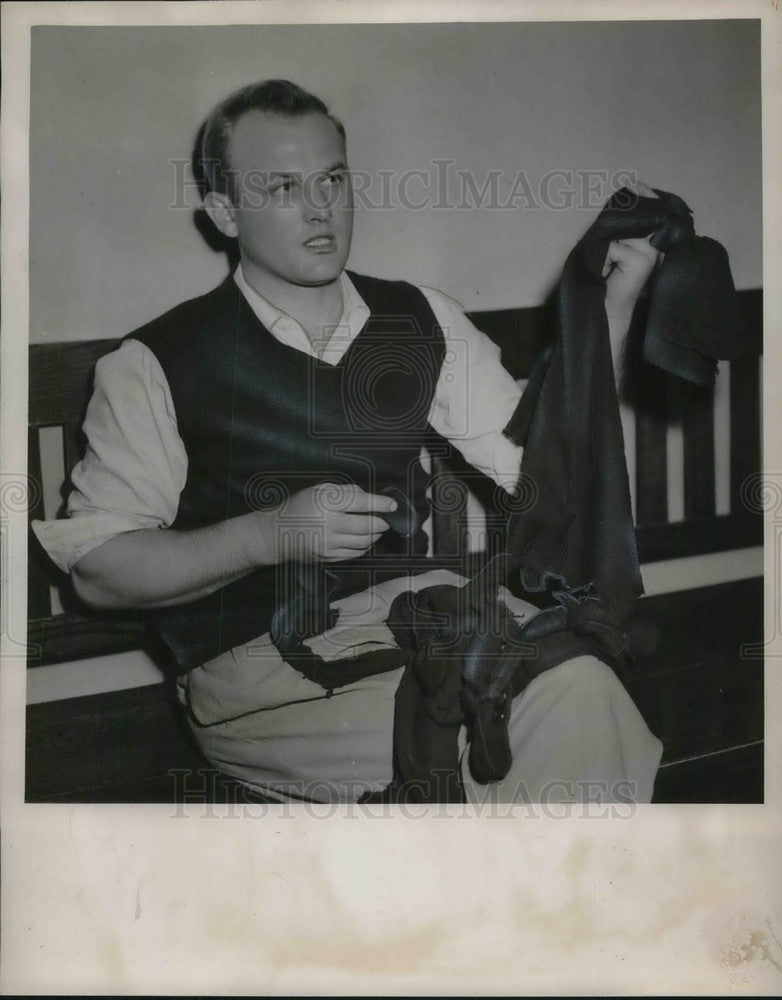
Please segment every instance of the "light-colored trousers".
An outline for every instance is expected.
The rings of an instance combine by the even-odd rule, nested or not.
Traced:
[[[371,676],[333,691],[332,696],[282,660],[267,636],[233,649],[182,677],[179,696],[188,706],[192,732],[203,754],[216,768],[273,797],[326,801],[356,801],[365,791],[380,791],[392,778],[394,699],[403,669]],[[514,700],[508,728],[514,763],[504,781],[480,786],[470,775],[463,729],[459,741],[466,794],[469,802],[649,802],[662,749],[613,671],[594,656],[584,655],[568,660],[536,677]],[[354,621],[384,621],[389,604],[400,590],[464,580],[437,570],[405,581],[394,581],[374,590],[370,609],[358,596],[339,603],[342,623],[354,611]],[[533,614],[537,609],[505,594],[505,601],[520,621]]]

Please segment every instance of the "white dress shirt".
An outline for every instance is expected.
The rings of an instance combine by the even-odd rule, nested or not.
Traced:
[[[167,380],[155,355],[141,342],[130,339],[97,362],[94,389],[83,427],[88,444],[85,456],[73,469],[67,519],[33,522],[33,530],[53,561],[66,572],[86,553],[119,533],[146,528],[165,528],[173,524],[187,476],[188,458],[177,428],[177,420]],[[499,348],[469,321],[457,301],[433,289],[421,288],[444,334],[446,350],[428,420],[436,432],[455,446],[469,463],[508,490],[517,483],[522,451],[501,434],[518,402],[524,382],[516,382],[501,364]],[[258,319],[278,341],[336,366],[369,318],[369,310],[345,272],[339,277],[344,308],[338,326],[323,329],[321,337],[312,342],[298,322],[269,302],[247,284],[240,264],[233,277]]]

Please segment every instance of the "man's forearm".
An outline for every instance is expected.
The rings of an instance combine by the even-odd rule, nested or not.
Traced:
[[[207,527],[184,532],[160,529],[144,529],[119,534],[87,553],[70,571],[75,589],[85,603],[106,608],[147,608],[179,604],[197,599],[247,574],[259,566],[276,562],[274,540],[275,522],[272,513],[253,512]]]
[[[620,383],[623,365],[624,352],[633,312],[632,306],[613,307],[606,302],[606,314],[608,325],[614,376],[618,390]]]

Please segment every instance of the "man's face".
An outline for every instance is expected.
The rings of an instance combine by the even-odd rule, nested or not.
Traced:
[[[234,220],[246,278],[262,293],[280,289],[280,282],[297,286],[319,286],[336,280],[346,264],[352,236],[353,206],[344,141],[329,119],[318,112],[290,119],[255,111],[243,115],[235,125],[229,148],[231,167],[235,177]]]

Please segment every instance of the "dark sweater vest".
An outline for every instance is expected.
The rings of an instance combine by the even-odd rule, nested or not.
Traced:
[[[428,430],[427,420],[444,354],[444,337],[423,294],[412,285],[351,274],[351,278],[370,311],[370,318],[338,364],[331,366],[277,341],[259,321],[231,277],[205,296],[184,303],[131,335],[154,352],[168,380],[180,433],[188,458],[188,472],[173,529],[188,530],[211,525],[251,511],[280,505],[284,515],[286,498],[307,487],[326,482],[352,483],[373,494],[391,486],[402,490],[414,505],[420,525],[428,514],[428,480],[418,458]],[[184,671],[266,633],[291,571],[287,566],[264,567],[201,599],[151,613],[153,624]],[[428,541],[421,529],[408,539],[388,530],[370,551],[348,563],[333,564],[340,582],[332,600],[419,565]]]

